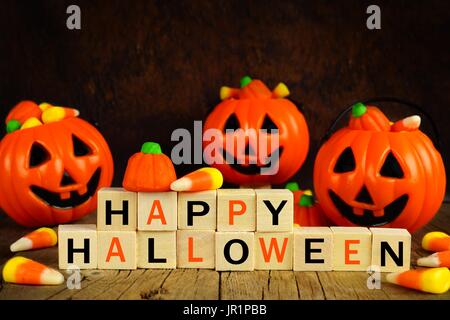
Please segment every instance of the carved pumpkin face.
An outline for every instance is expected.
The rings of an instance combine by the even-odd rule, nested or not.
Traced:
[[[95,128],[85,121],[75,117],[12,132],[6,135],[0,144],[0,205],[4,211],[19,223],[25,226],[32,227],[65,223],[78,219],[95,210],[97,201],[96,192],[102,187],[110,186],[113,175],[113,165],[112,158],[108,145],[102,136]]]
[[[418,116],[409,117],[392,124],[379,109],[358,104],[353,107],[353,114],[349,126],[338,131],[319,149],[314,168],[314,183],[316,194],[326,214],[335,224],[345,226],[355,225],[406,228],[412,232],[427,223],[439,209],[445,193],[445,172],[441,156],[427,136],[419,130],[420,120]]]
[[[283,98],[289,94],[285,84],[279,84],[272,93],[261,81],[244,77],[241,81],[241,89],[222,87],[221,92],[222,102],[210,113],[205,122],[204,131],[214,128],[222,132],[219,143],[222,147],[220,163],[211,164],[221,171],[226,181],[235,184],[255,185],[283,183],[298,171],[306,158],[309,146],[309,135],[307,125],[302,114],[290,100]],[[275,164],[270,162],[270,157],[279,162]],[[238,144],[238,139],[244,139],[245,143]],[[257,133],[253,140],[250,131]],[[266,174],[262,174],[262,167],[267,170]],[[270,132],[274,129],[278,129],[278,133]],[[227,134],[226,130],[235,131]],[[208,146],[209,142],[205,142],[204,147]],[[259,132],[260,128],[267,132]],[[269,166],[275,170],[268,170]]]

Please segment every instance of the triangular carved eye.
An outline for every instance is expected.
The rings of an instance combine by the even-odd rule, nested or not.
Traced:
[[[49,151],[41,144],[37,142],[34,142],[31,148],[31,150],[29,160],[29,167],[32,168],[39,166],[50,160],[51,157]]]
[[[265,115],[263,123],[261,127],[261,129],[267,130],[268,131],[273,130],[277,130],[278,128],[276,124],[273,121],[268,115]]]
[[[76,157],[87,156],[85,155],[90,155],[92,152],[91,148],[79,138],[74,135],[72,135],[73,147],[74,154]]]
[[[398,178],[399,179],[404,177],[404,173],[398,161],[391,151],[386,158],[386,159],[380,171],[380,175],[384,177]]]
[[[354,171],[356,167],[356,164],[353,152],[351,148],[347,147],[341,154],[338,159],[335,165],[334,170],[335,173],[344,173]]]
[[[224,127],[224,131],[227,130],[238,130],[240,127],[239,121],[234,113],[232,113],[227,120]]]

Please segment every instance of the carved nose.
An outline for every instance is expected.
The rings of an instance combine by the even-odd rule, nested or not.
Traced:
[[[374,203],[372,198],[366,186],[363,186],[363,187],[357,196],[355,200],[358,202],[369,204],[373,205]]]
[[[64,171],[64,172],[60,185],[62,186],[66,186],[70,185],[75,184],[75,181],[73,179],[67,171]]]
[[[256,155],[253,148],[251,146],[249,142],[246,146],[245,150],[244,151],[244,155],[250,156],[254,156]]]

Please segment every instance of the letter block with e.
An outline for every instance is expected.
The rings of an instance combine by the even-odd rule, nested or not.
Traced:
[[[368,228],[362,227],[331,227],[333,234],[334,243],[333,248],[333,270],[340,271],[365,271],[371,263],[372,234]]]
[[[138,231],[177,231],[177,192],[154,192],[150,193],[144,192],[138,192]]]
[[[98,231],[98,265],[99,269],[109,269],[132,270],[137,268],[136,236],[136,231]]]
[[[332,271],[333,249],[333,234],[330,228],[326,227],[294,227],[294,256],[293,271]]]
[[[96,225],[91,225],[75,224],[73,225],[59,225],[58,230],[58,245],[59,265],[59,269],[68,269],[72,266],[76,266],[80,269],[97,269],[97,236]]]

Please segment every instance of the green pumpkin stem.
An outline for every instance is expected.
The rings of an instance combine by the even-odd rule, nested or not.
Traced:
[[[289,182],[285,185],[285,189],[287,189],[293,192],[301,190],[300,189],[300,188],[297,182]]]
[[[154,142],[146,142],[142,145],[141,150],[141,152],[145,154],[162,154],[162,152],[161,148],[159,144]]]
[[[367,110],[367,108],[363,103],[359,102],[352,106],[352,115],[354,118],[358,118],[365,114]]]
[[[8,134],[20,129],[21,125],[19,121],[14,119],[10,120],[9,120],[6,125],[6,131]]]
[[[305,207],[312,207],[314,203],[313,196],[305,194],[303,194],[300,199],[299,204],[300,206]]]
[[[252,78],[248,76],[245,76],[241,78],[240,83],[240,87],[242,88],[249,84],[250,82],[251,84]]]

